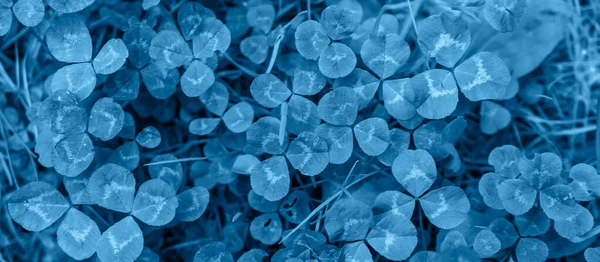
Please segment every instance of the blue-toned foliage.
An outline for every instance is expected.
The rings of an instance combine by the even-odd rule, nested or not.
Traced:
[[[133,205],[136,180],[132,173],[123,167],[110,163],[102,166],[93,172],[90,178],[87,186],[92,200],[97,204],[105,208],[120,212],[129,213]]]
[[[61,193],[55,187],[45,182],[37,181],[28,184],[15,192],[8,200],[7,208],[12,219],[26,229],[30,231],[40,231],[50,226],[55,222],[69,209],[70,205]]]
[[[97,256],[102,261],[135,261],[142,253],[144,246],[144,239],[143,232],[131,216],[127,216],[113,225],[105,231],[102,234],[97,243]]]
[[[178,206],[178,199],[176,196],[176,191],[167,183],[160,179],[152,179],[145,182],[139,187],[134,199],[132,208],[131,209],[131,214],[145,223],[152,226],[162,226],[170,222],[175,216],[176,210]]]
[[[97,244],[101,236],[100,230],[96,223],[88,216],[75,208],[71,208],[66,214],[63,220],[57,230],[57,242],[61,249],[71,257],[77,260],[81,260],[89,258],[96,252]]]
[[[598,260],[598,206],[599,188],[597,128],[597,37],[598,3],[592,1],[536,0],[357,1],[353,0],[297,1],[290,0],[204,1],[168,0],[105,1],[85,0],[0,0],[0,192],[7,215],[0,217],[0,261],[222,261],[226,262],[381,261],[497,261]]]

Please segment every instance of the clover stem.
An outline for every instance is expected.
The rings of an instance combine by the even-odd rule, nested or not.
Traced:
[[[340,189],[314,209],[306,218],[285,236],[280,240],[279,244],[283,243],[287,239],[307,223],[312,217],[342,194],[343,194],[343,190]],[[372,176],[381,172],[381,170],[377,170],[367,174],[357,179],[344,188],[347,190],[351,187]]]
[[[285,133],[287,122],[287,118],[288,104],[287,102],[283,102],[281,105],[280,117],[281,121],[279,128],[279,144],[283,146]]]
[[[252,77],[257,77],[258,75],[258,73],[257,73],[252,70],[245,67],[234,60],[233,59],[227,52],[223,52],[221,53],[222,57],[223,57],[246,74]]]
[[[308,12],[307,16],[308,20],[311,20],[311,0],[307,0],[307,12]]]
[[[427,247],[425,243],[424,236],[423,219],[423,211],[421,207],[420,206],[418,207],[419,211],[419,225],[421,237],[422,238],[418,241],[421,242],[421,243],[423,250],[427,250]]]
[[[600,125],[600,98],[599,98],[597,103],[596,124],[596,136],[595,140],[597,163],[597,168],[600,168],[600,127],[597,125]]]
[[[265,73],[268,74],[272,71],[274,65],[277,57],[278,55],[280,45],[284,37],[284,34],[279,34],[281,35],[278,35],[275,43],[273,47],[272,55],[271,56],[268,67]]]
[[[210,157],[187,157],[189,158],[185,158],[170,160],[161,161],[149,163],[144,164],[144,166],[149,166],[166,164],[175,163],[186,162],[195,161],[199,161],[208,159]],[[210,156],[213,157],[226,156],[231,154],[233,153],[228,153],[219,155],[214,156]]]
[[[401,39],[405,39],[405,38],[408,33],[412,22],[415,29],[416,28],[416,24],[414,18],[414,13],[418,13],[422,5],[423,1],[424,0],[416,0],[414,3],[414,11],[411,5],[409,5],[409,12],[411,16],[411,19],[405,19],[404,23],[403,24],[399,35]],[[407,0],[408,3],[409,0]]]
[[[12,180],[13,180],[16,187],[18,189],[20,188],[15,174],[10,154],[8,147],[8,138],[7,133],[2,122],[0,122],[0,128],[2,133],[2,137],[4,137],[5,141],[4,146],[9,169],[9,170],[6,171],[10,171],[10,175],[12,176]]]
[[[371,36],[373,37],[377,35],[377,31],[378,31],[381,20],[382,17],[385,12],[391,10],[395,10],[403,8],[407,6],[407,3],[401,2],[402,3],[391,4],[387,4],[382,6],[378,14],[372,30],[371,32]]]

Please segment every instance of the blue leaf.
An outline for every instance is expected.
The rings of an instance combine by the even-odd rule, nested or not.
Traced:
[[[573,179],[573,180],[569,185],[574,198],[579,201],[590,201],[597,198],[597,196],[600,196],[600,177],[596,169],[590,165],[584,164],[578,164],[570,168],[569,177]]]
[[[503,207],[510,213],[514,215],[520,215],[525,213],[530,210],[534,203],[537,197],[537,191],[525,182],[519,179],[507,179],[501,183],[498,189],[498,193],[500,198],[502,202]]]
[[[263,213],[269,213],[278,211],[279,201],[269,201],[255,193],[253,190],[250,190],[248,194],[248,203],[250,207],[254,209]]]
[[[419,34],[419,45],[421,49],[428,56],[435,59],[437,63],[449,68],[453,67],[460,59],[471,44],[471,34],[466,22],[460,17],[449,12],[445,12],[440,14],[430,16],[424,19],[418,26]]]
[[[478,186],[479,193],[481,194],[486,205],[492,208],[500,210],[504,209],[503,205],[498,192],[500,184],[507,178],[505,178],[495,173],[486,173],[480,178]]]
[[[329,150],[327,144],[324,139],[320,137],[316,134],[311,132],[302,132],[290,144],[288,149],[285,155],[293,167],[299,171],[304,175],[311,176],[315,176],[321,173],[326,168],[329,163]]]
[[[368,244],[384,257],[391,260],[398,261],[407,259],[415,248],[418,241],[416,229],[410,220],[405,220],[399,217],[389,216],[384,218],[375,225],[367,237]]]
[[[497,147],[490,152],[488,159],[488,163],[495,167],[495,173],[504,177],[509,178],[515,178],[519,173],[519,160],[524,156],[521,152],[517,147],[510,145],[506,145]]]
[[[524,16],[528,5],[526,0],[487,0],[483,7],[483,12],[485,20],[495,29],[501,32],[513,32],[519,25],[523,16]]]
[[[41,23],[44,17],[45,9],[44,3],[40,0],[19,0],[13,5],[12,9],[17,20],[27,27],[31,27],[36,26]]]
[[[216,182],[222,184],[227,184],[231,183],[235,181],[237,177],[237,173],[233,173],[233,166],[235,162],[236,158],[235,156],[228,155],[224,157],[218,156],[218,158],[212,162],[209,168],[209,176]]]
[[[92,57],[92,46],[91,37],[87,28],[83,22],[77,16],[67,15],[63,15],[58,18],[47,31],[46,36],[46,43],[51,54],[59,61],[69,63],[77,63],[90,61]],[[49,1],[49,5],[52,6],[51,2],[59,2],[57,1]]]
[[[357,200],[349,199],[340,199],[331,206],[330,208],[325,214],[324,226],[330,242],[345,241],[355,241],[363,239],[366,235],[373,222],[373,214],[371,207]]]
[[[372,32],[374,31],[375,23],[378,17],[372,17],[365,20],[356,30],[351,36],[349,47],[356,53],[360,53],[360,50],[366,40],[370,37]],[[399,31],[399,24],[398,19],[394,16],[390,14],[384,13],[380,18],[379,24],[378,28],[376,32],[376,36],[380,37],[384,36],[388,34],[397,34]]]
[[[450,229],[459,225],[467,218],[467,214],[470,210],[471,205],[463,190],[461,188],[453,186],[448,186],[435,190],[431,191],[422,197],[419,200],[424,213],[432,224],[440,228],[445,229]]]
[[[481,118],[480,123],[480,128],[483,133],[490,135],[492,135],[501,130],[507,128],[513,118],[509,110],[498,104],[490,101],[484,101],[481,103],[480,114]]]
[[[0,36],[3,36],[7,34],[10,29],[12,25],[12,17],[13,13],[10,8],[10,6],[0,6]]]
[[[389,80],[383,81],[383,99],[384,105],[388,113],[393,117],[399,120],[409,120],[417,116],[417,109],[427,96],[427,90],[420,88],[412,88],[410,79],[406,79]]]
[[[95,0],[46,0],[47,4],[53,9],[61,13],[73,13],[78,12],[93,4]]]
[[[531,186],[537,189],[543,189],[551,186],[557,183],[560,179],[560,175],[562,171],[562,161],[560,157],[552,153],[544,153],[540,154],[535,154],[534,159],[530,160],[524,157],[520,159],[518,166],[519,166],[519,170],[524,180],[528,182]]]
[[[448,154],[443,148],[444,143],[442,134],[444,129],[447,125],[445,121],[440,120],[436,121],[432,121],[420,126],[418,129],[413,132],[413,141],[417,149],[421,149],[425,150],[432,155],[433,158],[438,161],[445,158]]]
[[[248,31],[249,27],[247,20],[246,14],[247,12],[245,7],[239,6],[234,7],[228,7],[225,19],[227,27],[230,29],[232,38],[236,39],[242,36]]]
[[[573,198],[570,187],[563,185],[555,185],[540,191],[540,205],[548,217],[555,220],[564,220],[574,216],[578,213],[576,210],[576,202]]]
[[[505,249],[514,245],[514,243],[520,238],[512,223],[502,217],[496,219],[492,221],[488,227],[488,229],[494,233],[496,237],[500,240],[501,244],[501,249]]]
[[[454,73],[457,82],[463,94],[471,101],[476,101],[500,98],[505,92],[511,80],[511,75],[506,65],[496,53],[488,52],[480,52],[467,59],[455,68]]]
[[[161,0],[143,0],[142,3],[142,8],[145,10],[147,10],[159,4]]]
[[[406,150],[400,153],[393,163],[392,168],[392,172],[397,181],[411,194],[415,197],[419,197],[433,185],[437,177],[437,171],[434,159],[424,150],[418,149],[416,150]]]
[[[45,182],[35,181],[28,184],[20,188],[13,194],[10,197],[7,204],[8,212],[14,221],[21,225],[25,230],[38,232],[50,226],[55,222],[69,209],[70,205],[61,193],[53,186]]]
[[[288,194],[290,187],[290,176],[285,158],[281,156],[274,156],[263,161],[255,166],[252,171],[250,177],[251,186],[255,193],[269,201],[276,201],[281,199]]]
[[[257,240],[266,245],[272,245],[276,243],[281,238],[282,230],[282,225],[281,221],[279,217],[276,213],[266,213],[254,218],[250,226],[250,233],[253,238]]]
[[[131,140],[135,139],[135,120],[134,120],[132,115],[126,112],[124,112],[124,122],[123,127],[118,135],[118,137],[126,139],[131,139]]]
[[[308,216],[311,211],[310,204],[311,199],[307,192],[300,190],[295,190],[290,193],[284,198],[280,201],[279,210],[278,210],[281,216],[288,221],[295,224],[299,224]]]
[[[385,79],[395,74],[398,69],[405,64],[410,56],[410,49],[407,43],[397,34],[389,34],[379,37],[372,37],[365,41],[361,48],[360,53],[362,59],[368,67],[380,77],[380,79]]]
[[[176,210],[176,215],[179,220],[188,222],[196,220],[202,216],[206,209],[209,203],[210,199],[210,195],[209,191],[205,187],[197,186],[192,188],[188,189],[177,195],[177,197],[179,204]]]
[[[99,259],[104,262],[111,261],[133,262],[140,256],[144,247],[144,239],[142,231],[131,216],[128,216],[113,225],[104,232],[97,243],[97,254]]]
[[[217,81],[207,90],[200,96],[200,100],[206,107],[210,112],[219,116],[223,115],[227,107],[229,99],[229,92],[226,85],[221,82]]]
[[[135,141],[131,141],[123,144],[117,148],[108,160],[109,163],[113,163],[124,167],[130,171],[132,171],[138,167],[140,160],[140,154],[139,149]]]
[[[257,262],[264,261],[265,258],[269,256],[269,254],[263,250],[258,248],[254,248],[248,251],[247,251],[241,255],[237,261],[238,262]]]
[[[256,156],[249,154],[245,154],[241,155],[238,155],[235,160],[232,167],[232,171],[238,174],[249,175],[250,175],[252,169],[256,164],[260,163],[260,161]]]
[[[182,5],[179,9],[177,16],[177,22],[183,36],[186,41],[191,41],[194,37],[199,35],[199,27],[203,19],[210,17],[216,17],[213,11],[200,3],[196,2],[189,2]]]
[[[181,88],[184,94],[189,97],[198,97],[211,87],[214,83],[215,79],[214,72],[207,66],[205,64],[198,61],[193,61],[182,76],[180,81],[181,83]]]
[[[551,222],[547,216],[542,209],[538,208],[533,208],[523,215],[515,216],[514,222],[521,236],[527,237],[530,236],[538,236],[544,234],[549,230]]]
[[[331,44],[325,49],[321,55],[318,60],[318,65],[319,69],[326,77],[331,78],[337,78],[344,77],[350,74],[356,66],[357,62],[356,56],[349,47],[344,44],[335,42]]]
[[[177,191],[182,183],[183,177],[183,168],[181,162],[177,162],[173,163],[165,163],[157,165],[152,165],[147,168],[151,178],[157,179],[161,179],[169,185],[176,191]],[[163,154],[155,156],[152,160],[151,163],[166,161],[176,161],[178,157],[176,157],[171,154]]]
[[[438,261],[438,253],[437,253],[433,251],[427,251],[424,250],[417,252],[410,258],[409,262],[429,262]]]
[[[381,154],[388,148],[390,140],[390,136],[387,122],[380,118],[370,118],[357,123],[354,127],[354,134],[358,143],[360,147],[367,155],[372,156],[377,156]]]
[[[297,27],[294,35],[295,37],[295,44],[298,51],[304,58],[312,60],[316,60],[330,43],[331,42],[327,33],[321,24],[313,20],[309,20],[302,23]]]
[[[126,69],[124,70],[120,70],[108,76],[105,87],[106,87],[106,93],[115,100],[122,101],[128,101],[135,100],[139,94],[140,82],[140,75],[139,71]]]
[[[52,154],[52,165],[59,174],[70,177],[76,177],[88,168],[94,158],[94,150],[92,142],[88,135],[84,133],[68,136],[59,141],[54,147]]]
[[[197,252],[194,257],[193,262],[215,261],[224,262],[234,262],[232,254],[228,251],[226,246],[221,242],[211,242],[206,244],[200,248]]]
[[[71,135],[85,132],[87,127],[88,121],[88,117],[86,109],[78,105],[78,103],[72,103],[66,102],[59,106],[58,110],[53,118],[52,123],[52,132],[59,134],[67,135]]]
[[[122,129],[124,122],[124,113],[122,107],[118,104],[114,102],[112,98],[102,98],[95,103],[91,110],[88,125],[88,132],[95,137],[103,141],[107,141],[117,136],[117,135]]]
[[[180,76],[178,71],[176,68],[168,69],[161,66],[156,63],[152,63],[146,67],[141,70],[142,79],[147,89],[154,98],[159,99],[166,99],[175,93],[176,87],[180,80]]]
[[[135,139],[138,144],[143,147],[148,148],[154,148],[158,146],[161,142],[161,135],[158,130],[154,127],[150,126],[145,128],[139,133],[138,133]]]
[[[350,157],[353,151],[353,136],[352,129],[348,127],[344,127],[336,126],[328,124],[322,124],[315,129],[315,133],[316,133],[327,142],[329,149],[329,159],[332,164],[342,164],[346,162]]]
[[[135,187],[136,181],[132,173],[123,167],[109,163],[102,166],[93,172],[88,183],[88,191],[93,201],[97,204],[105,208],[120,212],[127,213],[131,211],[134,199]]]
[[[129,56],[129,52],[122,39],[117,38],[109,40],[102,48],[93,60],[92,64],[96,73],[99,74],[111,74],[115,72],[119,69],[125,64],[126,60]]]
[[[300,246],[314,247],[318,247],[324,245],[327,241],[326,237],[322,233],[306,229],[300,229],[291,234],[291,230],[288,230],[283,233],[284,236],[286,236],[286,240],[283,241],[283,245],[287,247]]]
[[[145,223],[152,226],[162,226],[172,221],[175,216],[176,210],[179,204],[176,195],[176,191],[167,183],[160,179],[152,179],[143,183],[139,188],[134,199],[131,214]]]
[[[596,247],[592,248],[593,247],[589,247],[585,250],[584,255],[587,262],[591,262],[600,260],[600,247]]]
[[[96,245],[101,236],[101,232],[96,223],[86,215],[75,208],[70,208],[57,230],[57,243],[63,251],[71,257],[77,260],[82,260],[91,257],[96,251]]]
[[[59,69],[51,78],[50,89],[52,92],[56,92],[60,90],[66,90],[76,95],[80,101],[91,95],[96,85],[96,76],[93,68],[90,63],[82,63],[78,64],[67,65]]]
[[[324,29],[332,40],[340,40],[349,37],[358,27],[360,23],[362,17],[357,15],[355,11],[344,7],[340,5],[331,5],[325,8],[321,14],[321,18],[320,22]]]
[[[464,234],[457,230],[450,230],[445,236],[443,240],[440,244],[438,249],[442,252],[446,252],[456,250],[460,250],[460,249],[468,246]]]
[[[357,242],[351,243],[344,245],[340,252],[340,261],[352,261],[371,262],[373,261],[372,256],[370,252],[368,247],[361,241]]]
[[[267,59],[269,50],[268,39],[265,35],[254,35],[245,38],[241,41],[240,45],[240,49],[241,53],[245,56],[251,61],[256,64],[261,64]]]
[[[355,93],[349,87],[340,87],[333,90],[326,94],[319,100],[317,108],[319,117],[329,124],[338,125],[352,125],[356,119],[358,111],[358,102]]]
[[[273,25],[275,18],[275,10],[272,4],[260,4],[255,6],[249,7],[246,15],[248,24],[253,27],[260,32],[264,34],[268,33]]]
[[[327,80],[325,76],[319,71],[318,66],[316,62],[308,62],[306,66],[300,66],[296,68],[293,74],[292,85],[293,93],[301,95],[308,95],[306,96],[314,95],[318,93],[326,86]]]
[[[197,118],[199,119],[195,119],[189,123],[188,129],[191,134],[197,135],[204,136],[214,131],[217,127],[221,120],[220,118]]]
[[[389,145],[385,151],[378,156],[378,160],[383,164],[387,166],[391,166],[398,155],[409,147],[411,138],[410,137],[410,133],[398,128],[394,128],[389,131],[390,142]]]
[[[151,58],[149,52],[149,47],[153,38],[156,36],[156,32],[149,26],[144,23],[140,23],[133,25],[123,33],[123,41],[126,45],[128,49],[129,53],[129,59],[132,64],[138,69],[142,68],[150,62]]]
[[[92,199],[87,189],[91,172],[87,171],[76,177],[63,177],[63,183],[71,201],[72,205],[90,205],[95,204]]]
[[[473,248],[482,258],[486,257],[490,257],[500,251],[501,247],[501,243],[499,239],[495,235],[492,231],[485,229],[476,234],[476,236],[473,244]]]
[[[197,35],[193,39],[193,53],[195,58],[207,58],[213,56],[215,51],[225,52],[228,48],[231,42],[231,34],[228,28],[221,21],[216,18],[208,17],[202,20],[199,27]]]
[[[151,58],[155,60],[155,63],[168,69],[175,68],[187,63],[194,58],[192,52],[187,43],[179,33],[179,32],[168,30],[163,30],[154,36],[149,47],[149,54]]]
[[[452,74],[448,71],[440,69],[432,69],[417,75],[410,80],[410,84],[411,88],[419,89],[419,91],[414,91],[418,94],[427,93],[426,99],[420,103],[416,111],[425,118],[432,119],[440,119],[450,115],[456,108],[458,101],[458,92],[456,83]]]
[[[546,261],[549,253],[549,250],[547,246],[543,241],[533,238],[522,238],[517,245],[516,250],[516,257],[518,261],[524,261],[539,262]]]
[[[296,95],[292,95],[288,102],[287,122],[286,126],[286,130],[290,133],[297,135],[303,132],[313,132],[319,125],[321,121],[320,117],[318,116],[317,107],[312,101],[301,96]]]
[[[587,233],[591,230],[594,225],[594,218],[588,209],[576,203],[574,213],[569,216],[565,219],[559,219],[555,220],[554,227],[558,234],[563,237],[569,239],[575,238],[583,235]]]
[[[379,222],[384,218],[391,216],[400,219],[400,218],[408,220],[412,217],[415,205],[415,201],[414,198],[402,193],[398,191],[385,191],[376,196],[373,208],[374,218],[375,222]]]
[[[338,78],[334,80],[333,87],[335,89],[341,87],[349,87],[356,93],[358,101],[358,109],[360,110],[367,106],[373,99],[379,87],[380,82],[377,78],[367,71],[359,68],[355,68],[350,74],[342,78]]]
[[[249,128],[252,123],[254,119],[254,110],[251,105],[246,102],[241,102],[234,105],[224,114],[222,118],[224,122],[228,129],[234,133],[240,133],[244,132]]]
[[[288,99],[291,94],[290,90],[286,86],[282,81],[274,75],[270,74],[261,74],[253,80],[250,86],[250,91],[254,99],[261,105],[268,108],[275,108]]]
[[[286,151],[288,144],[287,134],[285,135],[283,144],[280,143],[279,138],[279,129],[281,122],[276,118],[268,116],[261,118],[249,127],[246,133],[246,146],[250,148],[255,153],[258,155],[263,153],[274,154],[280,154]]]

